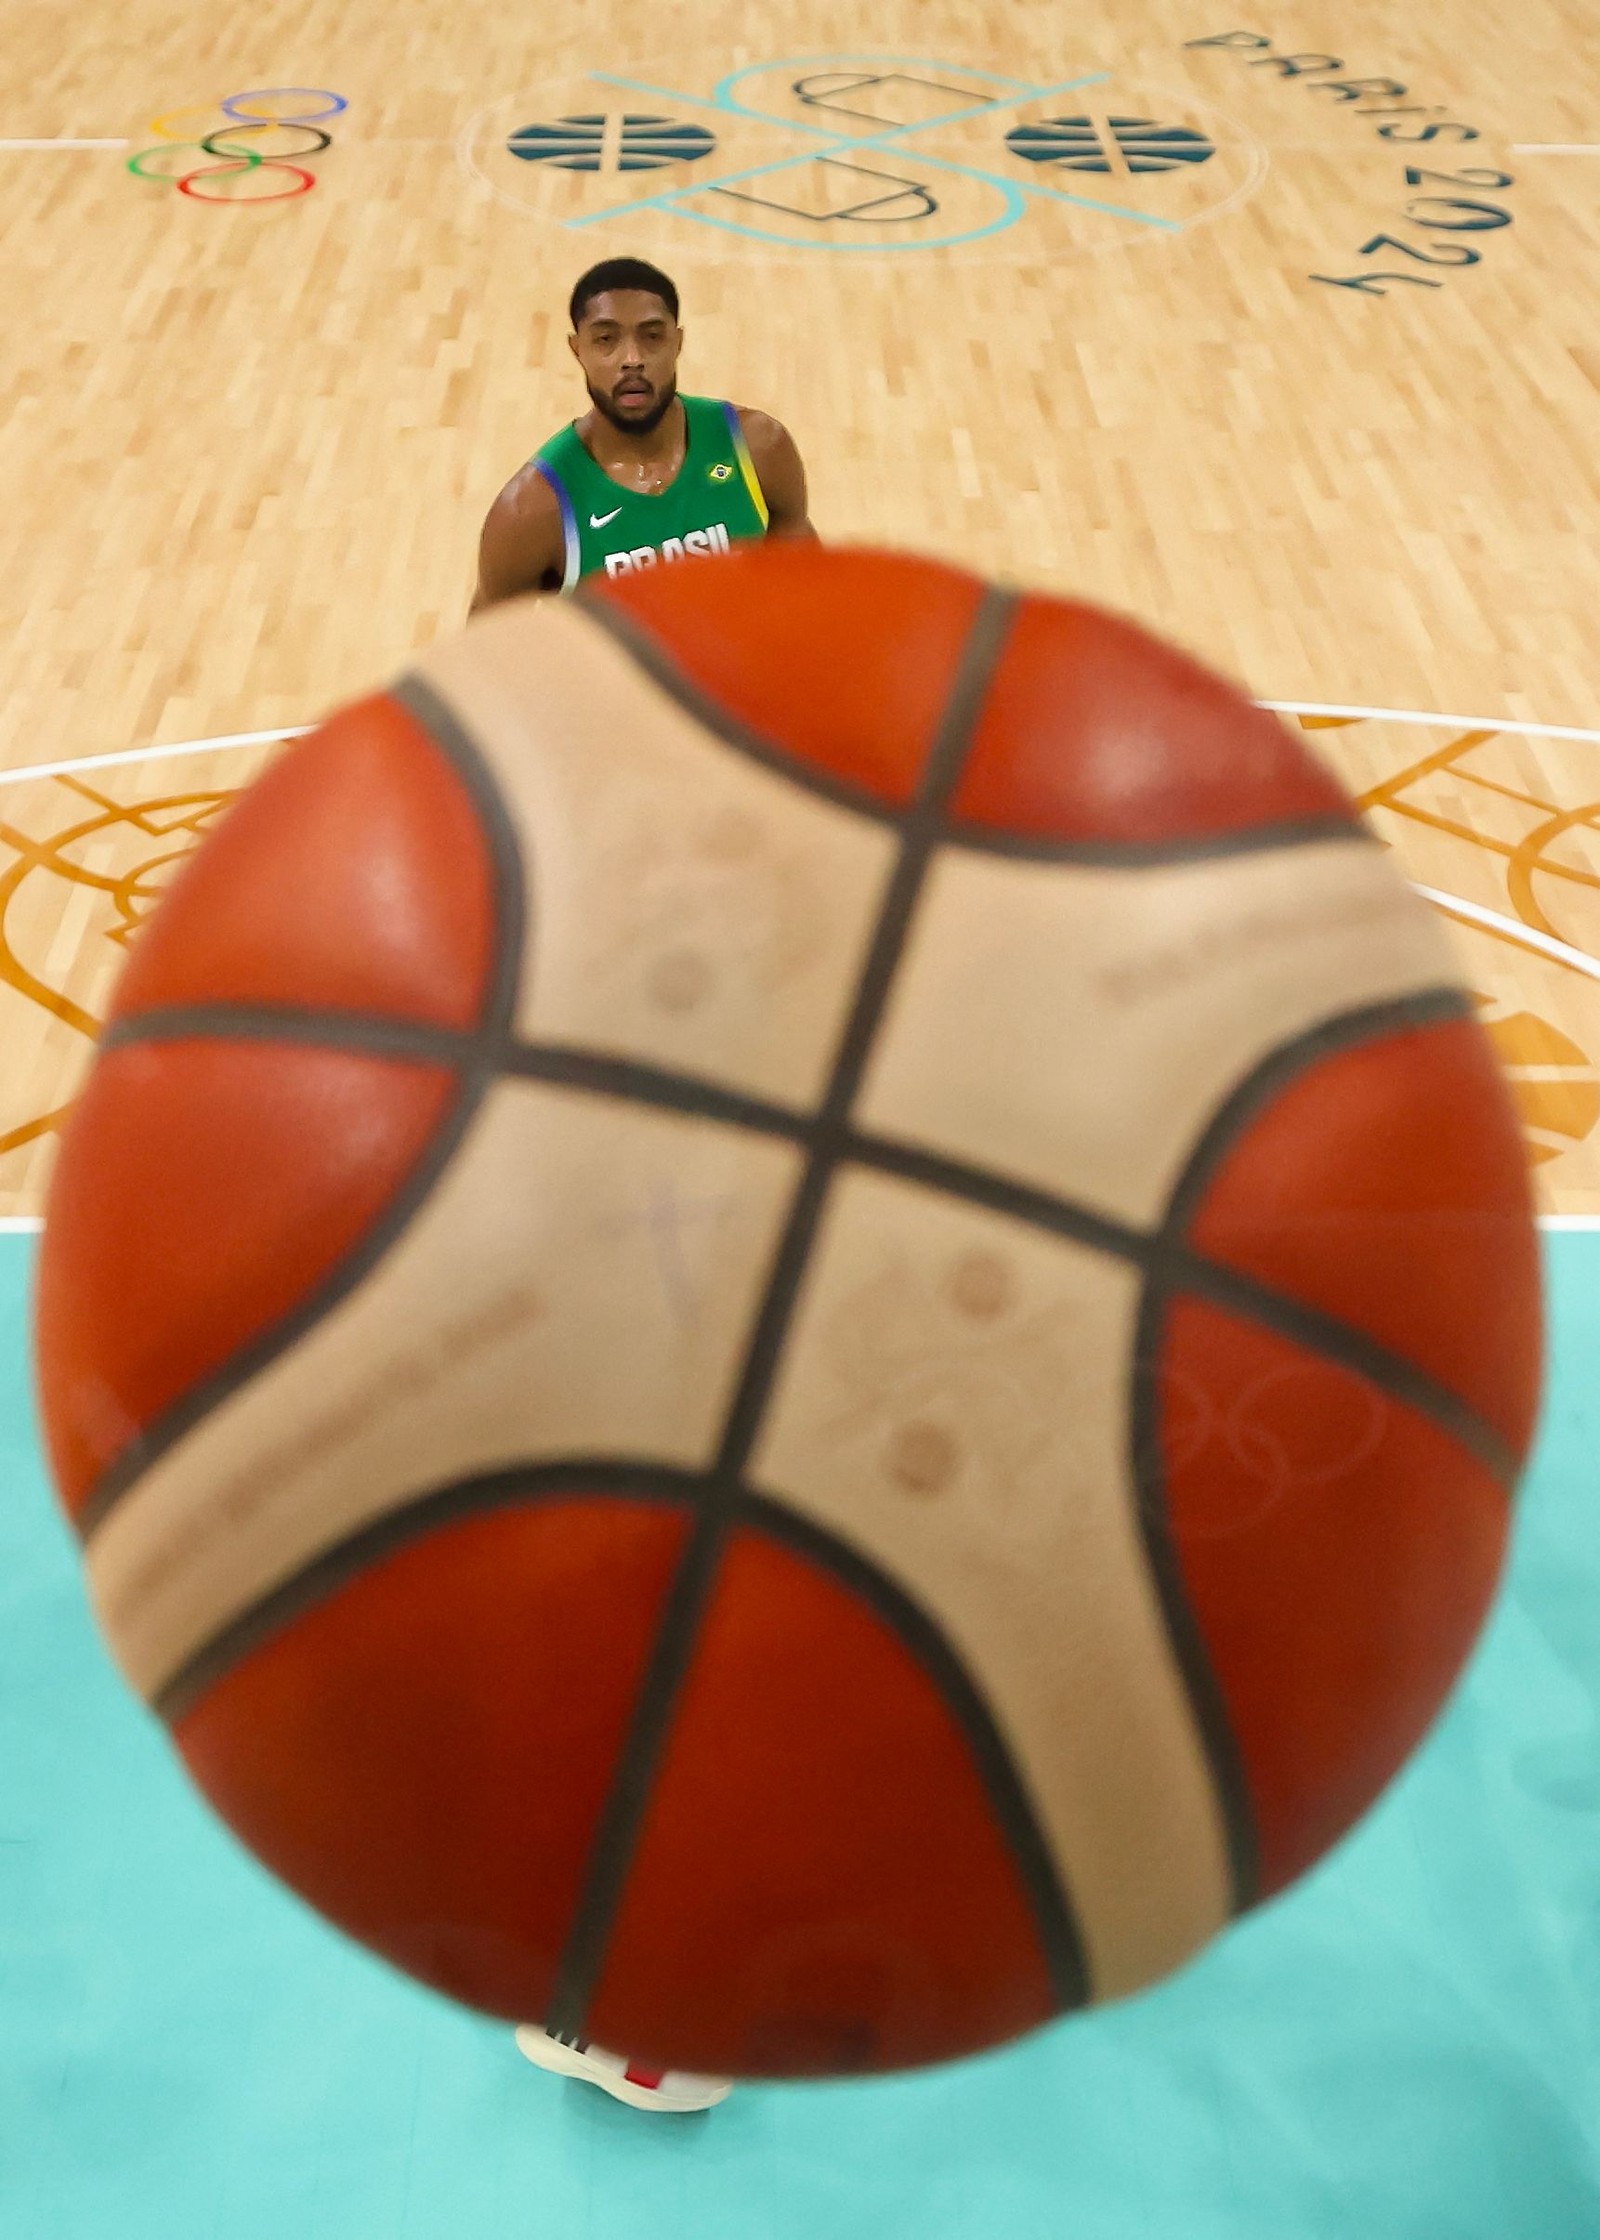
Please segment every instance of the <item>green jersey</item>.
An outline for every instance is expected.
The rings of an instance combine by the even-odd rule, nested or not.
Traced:
[[[540,447],[533,462],[553,490],[560,508],[566,550],[562,590],[570,592],[581,577],[603,570],[612,577],[668,562],[729,551],[733,539],[759,539],[767,533],[768,509],[734,406],[719,400],[681,396],[686,425],[683,462],[671,485],[656,495],[629,491],[610,479],[596,463],[571,424]]]

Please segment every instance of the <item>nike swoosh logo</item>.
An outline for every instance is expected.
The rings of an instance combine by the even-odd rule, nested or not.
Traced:
[[[606,525],[617,517],[621,510],[620,506],[603,516],[590,515],[590,525],[595,529]]]

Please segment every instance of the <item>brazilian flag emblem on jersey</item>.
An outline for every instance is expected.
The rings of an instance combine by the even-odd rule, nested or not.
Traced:
[[[708,471],[710,479],[716,482],[724,481],[730,478],[733,472],[732,466],[726,462],[717,462],[710,467]]]

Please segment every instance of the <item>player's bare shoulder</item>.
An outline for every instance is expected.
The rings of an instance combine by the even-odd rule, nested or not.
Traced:
[[[525,592],[559,590],[563,579],[565,544],[559,499],[536,461],[530,461],[511,477],[492,504],[485,519],[480,541],[477,588],[472,605],[474,611]]]
[[[773,415],[759,408],[737,405],[735,410],[743,436],[759,472],[768,464],[781,470],[791,459],[796,465],[800,464],[798,448],[787,427]]]

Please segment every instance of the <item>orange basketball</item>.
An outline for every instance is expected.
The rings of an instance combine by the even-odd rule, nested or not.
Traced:
[[[262,1861],[347,1932],[456,1998],[700,2072],[778,2075],[880,2069],[961,2054],[1157,1978],[1320,1856],[1373,1800],[1434,1718],[1492,1599],[1539,1379],[1536,1253],[1518,1128],[1445,940],[1325,770],[1233,689],[1124,621],[899,555],[782,544],[492,613],[286,753],[209,838],[141,937],[56,1171],[38,1281],[38,1365],[50,1451],[108,1642],[209,1799]]]

